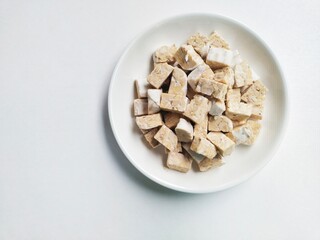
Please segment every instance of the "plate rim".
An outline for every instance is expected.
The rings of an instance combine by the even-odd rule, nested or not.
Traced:
[[[225,190],[245,182],[249,179],[257,174],[261,170],[274,158],[282,143],[287,130],[290,108],[288,93],[288,85],[280,63],[273,51],[263,39],[253,30],[243,23],[231,17],[224,15],[213,13],[187,13],[173,16],[166,18],[151,25],[143,30],[133,38],[125,48],[118,61],[114,69],[109,83],[108,96],[107,98],[108,102],[107,106],[110,125],[114,136],[119,147],[131,164],[144,175],[154,182],[170,189],[181,192],[198,194],[218,192],[219,191]],[[208,187],[204,189],[192,189],[176,185],[154,176],[141,168],[131,157],[123,145],[120,138],[117,134],[111,111],[113,105],[112,102],[112,91],[115,80],[114,80],[118,71],[119,67],[127,54],[134,44],[146,33],[159,26],[169,22],[184,18],[188,18],[190,17],[199,17],[218,18],[224,21],[228,21],[244,29],[256,38],[263,46],[267,50],[278,69],[280,77],[282,81],[283,89],[283,102],[284,110],[282,127],[277,139],[273,150],[266,161],[254,170],[243,176],[225,184],[215,187]]]

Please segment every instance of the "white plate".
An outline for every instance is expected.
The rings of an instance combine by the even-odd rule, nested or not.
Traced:
[[[135,39],[127,48],[120,59],[114,71],[109,88],[108,107],[110,122],[116,139],[121,149],[133,165],[145,175],[157,183],[172,189],[185,192],[198,193],[212,192],[222,190],[243,182],[263,167],[271,159],[279,145],[283,135],[287,116],[287,96],[285,82],[278,63],[270,49],[252,30],[236,21],[220,15],[198,14],[180,16],[163,21],[150,28]],[[150,71],[151,54],[160,46],[174,43],[178,45],[186,41],[188,37],[196,32],[208,34],[215,30],[221,34],[230,44],[233,49],[238,49],[243,58],[247,60],[256,72],[261,76],[262,80],[269,90],[267,97],[262,124],[263,127],[259,137],[254,145],[250,147],[237,147],[233,154],[225,159],[226,164],[218,169],[214,169],[204,173],[190,171],[186,174],[177,172],[164,167],[165,157],[162,151],[151,150],[147,148],[135,123],[132,113],[132,104],[134,97],[134,79],[138,79],[143,82]]]

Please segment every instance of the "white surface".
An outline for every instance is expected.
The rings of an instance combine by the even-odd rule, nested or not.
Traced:
[[[166,0],[152,3],[148,1],[94,1],[84,0],[32,1],[0,0],[0,240],[71,239],[187,239],[320,239],[320,166],[319,109],[320,95],[316,92],[320,87],[320,61],[319,0],[304,1],[204,1],[199,4],[189,0],[172,3]],[[275,158],[255,177],[243,184],[226,191],[207,195],[192,195],[173,192],[153,183],[137,171],[125,158],[114,141],[105,112],[105,101],[109,79],[116,62],[126,46],[134,36],[152,24],[166,17],[193,11],[211,11],[231,16],[245,23],[258,33],[274,51],[279,59],[289,83],[292,111],[284,143]]]
[[[249,29],[235,21],[218,15],[198,14],[191,14],[168,19],[160,23],[145,32],[133,41],[125,51],[116,67],[111,80],[108,97],[108,103],[111,127],[119,145],[129,160],[143,173],[151,179],[167,187],[184,192],[199,193],[204,193],[222,190],[238,184],[247,179],[263,167],[272,158],[282,139],[288,113],[287,106],[287,92],[279,68],[268,47]],[[186,174],[182,174],[164,167],[166,155],[161,147],[153,151],[147,148],[140,131],[136,125],[132,113],[132,104],[134,97],[134,79],[139,79],[141,83],[146,83],[146,77],[150,71],[150,60],[153,52],[161,46],[175,44],[179,45],[185,42],[190,36],[198,31],[203,34],[209,35],[214,29],[228,41],[230,45],[239,50],[241,54],[260,75],[269,90],[266,101],[261,133],[253,147],[238,146],[230,156],[224,158],[225,164],[219,168],[202,173],[191,170]]]

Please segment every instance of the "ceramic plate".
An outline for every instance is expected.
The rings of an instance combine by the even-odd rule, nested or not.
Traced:
[[[174,17],[160,22],[138,36],[127,48],[120,59],[114,71],[109,88],[108,103],[109,116],[113,132],[120,147],[130,162],[143,174],[154,181],[162,185],[175,190],[194,193],[202,193],[218,191],[237,185],[252,176],[269,162],[279,146],[284,131],[287,113],[287,96],[285,83],[280,67],[271,50],[260,37],[246,26],[232,19],[219,15],[197,14]],[[213,169],[203,173],[192,170],[185,174],[165,168],[165,155],[162,149],[150,150],[146,145],[140,132],[136,126],[132,112],[132,104],[134,97],[134,79],[144,82],[151,69],[151,55],[159,46],[174,44],[179,45],[185,42],[189,36],[197,32],[208,34],[215,30],[221,34],[230,44],[233,49],[238,49],[243,59],[247,61],[260,76],[263,82],[269,89],[267,96],[262,124],[262,130],[255,144],[251,147],[243,146],[238,146],[232,155],[225,158],[225,165],[217,169]]]

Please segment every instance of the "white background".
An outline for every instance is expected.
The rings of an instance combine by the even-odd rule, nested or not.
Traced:
[[[157,1],[60,0],[34,1],[0,0],[0,240],[95,239],[288,239],[320,239],[320,93],[320,2],[316,0],[310,1],[171,1],[167,0]],[[168,17],[191,12],[219,13],[230,16],[246,24],[260,35],[274,51],[281,64],[289,86],[291,109],[290,121],[284,141],[276,156],[259,174],[243,184],[229,190],[213,194],[197,195],[178,193],[155,184],[138,172],[122,154],[112,134],[106,113],[106,100],[109,81],[114,67],[125,47],[133,37],[154,23]]]

